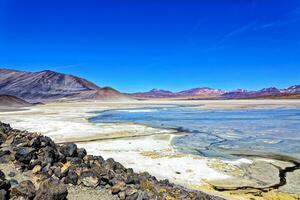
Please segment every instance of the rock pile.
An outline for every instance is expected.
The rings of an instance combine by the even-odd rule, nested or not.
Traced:
[[[56,144],[48,137],[36,133],[32,133],[13,129],[8,124],[0,123],[0,163],[6,163],[13,162],[18,170],[24,173],[31,172],[39,186],[37,190],[31,181],[25,181],[13,184],[9,181],[5,179],[5,175],[0,171],[0,199],[11,199],[60,200],[66,199],[68,194],[66,184],[79,185],[95,188],[104,188],[109,192],[122,200],[146,200],[153,199],[162,200],[185,199],[185,200],[192,199],[219,200],[223,198],[216,197],[197,191],[190,190],[178,185],[173,184],[166,180],[158,180],[153,176],[146,172],[142,173],[136,173],[130,168],[126,168],[120,163],[115,161],[111,158],[105,160],[100,156],[87,155],[86,149],[81,148],[77,148],[76,144],[71,143],[60,145]]]

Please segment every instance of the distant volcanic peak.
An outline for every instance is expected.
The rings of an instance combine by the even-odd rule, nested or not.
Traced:
[[[274,87],[270,87],[268,88],[264,88],[259,91],[260,92],[280,92],[280,90],[278,88]]]
[[[227,93],[234,92],[245,93],[250,92],[250,91],[243,89],[235,89],[237,90],[230,91]]]
[[[152,93],[171,93],[169,94],[173,93],[173,92],[166,90],[155,88],[154,88],[149,91],[147,92]]]
[[[295,85],[288,88],[289,89],[300,89],[300,85]]]
[[[295,94],[299,94],[300,92],[300,85],[295,85],[293,86],[292,86],[286,89],[285,91],[286,93]]]
[[[173,97],[174,95],[174,93],[170,91],[159,89],[153,89],[147,92],[141,92],[129,94],[130,96],[142,98],[162,98]]]
[[[198,88],[195,88],[191,89],[178,92],[177,94],[183,96],[217,96],[221,95],[226,92],[225,91],[218,89],[214,89],[207,87],[202,87]]]

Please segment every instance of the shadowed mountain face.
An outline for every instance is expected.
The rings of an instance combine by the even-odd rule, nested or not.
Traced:
[[[104,90],[93,83],[81,78],[75,76],[59,73],[52,71],[48,70],[34,73],[30,72],[26,72],[4,69],[0,69],[0,94],[12,95],[31,102],[47,101],[51,101],[61,99],[74,99],[78,100],[83,99],[89,99],[90,96],[94,100],[103,100],[101,94],[104,94],[104,91],[109,90],[114,94],[113,96],[115,100],[118,97],[123,98],[124,96],[117,91],[112,89],[106,89],[102,92],[100,91]],[[105,99],[109,99],[109,95],[106,95]],[[92,92],[96,95],[91,95]]]
[[[300,85],[296,85],[285,89],[278,89],[274,87],[266,88],[262,89],[258,91],[249,91],[240,89],[232,91],[226,91],[218,89],[213,89],[205,87],[201,88],[196,88],[182,91],[178,92],[173,92],[165,90],[154,89],[147,92],[133,93],[128,95],[139,98],[191,98],[196,99],[194,98],[205,99],[240,99],[263,98],[299,98],[300,94]]]
[[[0,95],[0,107],[26,107],[34,105],[30,103],[19,98],[13,96],[7,95]]]

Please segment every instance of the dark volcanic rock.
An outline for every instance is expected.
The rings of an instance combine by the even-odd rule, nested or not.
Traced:
[[[33,154],[35,150],[33,148],[27,147],[20,147],[16,149],[16,153],[15,156],[16,160],[20,161],[18,162],[29,163],[33,156]]]
[[[61,150],[60,148],[61,153],[67,157],[72,157],[76,155],[77,153],[77,145],[72,143],[70,144],[68,144],[61,146]]]
[[[9,135],[9,133],[12,129],[9,124],[1,123],[0,121],[1,124],[0,129],[0,133],[2,133],[6,135]]]
[[[0,180],[5,180],[5,175],[0,169]]]
[[[10,177],[14,177],[16,175],[15,172],[9,172],[8,175]]]
[[[77,150],[77,154],[79,158],[83,159],[87,154],[86,150],[83,148],[78,148]]]
[[[58,180],[56,180],[52,178],[50,178],[41,183],[41,184],[34,199],[35,200],[65,200],[67,196],[68,193],[67,188],[65,185]]]
[[[7,155],[10,155],[11,152],[7,149],[0,149],[0,157]]]
[[[0,189],[8,190],[11,186],[10,182],[7,180],[0,180]]]
[[[11,186],[15,186],[19,184],[17,180],[13,179],[10,179],[9,181],[11,185]]]
[[[42,158],[42,164],[43,166],[49,164],[53,164],[53,163],[58,161],[59,155],[59,154],[58,150],[54,147],[47,146],[43,148],[41,154],[44,155],[40,158]]]
[[[78,177],[78,174],[73,170],[69,170],[67,176],[65,178],[64,183],[69,184],[77,185],[79,175]]]

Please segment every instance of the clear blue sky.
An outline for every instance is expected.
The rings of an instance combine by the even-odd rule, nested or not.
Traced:
[[[103,0],[61,1],[53,0],[0,0],[0,67],[31,71],[37,71],[47,69],[54,70],[65,73],[69,73],[89,79],[101,86],[108,85],[125,92],[143,91],[153,88],[160,88],[178,91],[186,88],[207,86],[215,88],[230,89],[240,88],[257,89],[270,86],[285,87],[296,84],[300,84],[300,0],[163,0]]]

